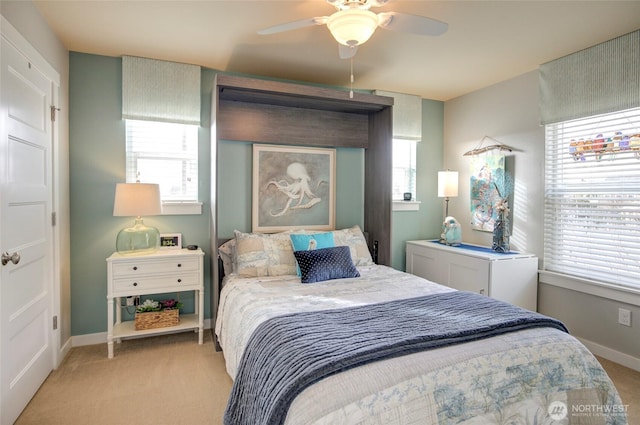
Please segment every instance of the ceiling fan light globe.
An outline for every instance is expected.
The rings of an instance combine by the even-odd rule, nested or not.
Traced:
[[[327,26],[331,33],[338,43],[348,46],[358,46],[364,43],[371,37],[378,25],[378,16],[374,13],[368,10],[352,9],[339,11],[331,15],[327,21]]]

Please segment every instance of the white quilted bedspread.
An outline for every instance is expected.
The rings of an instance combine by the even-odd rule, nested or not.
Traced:
[[[347,425],[360,424],[400,425],[460,424],[469,425],[509,424],[627,424],[623,406],[609,378],[589,351],[573,337],[555,329],[539,328],[376,362],[328,377],[303,391],[291,405],[285,424]],[[362,278],[337,280],[304,285],[294,276],[257,278],[227,277],[222,292],[215,331],[224,352],[228,374],[234,379],[245,346],[253,330],[263,321],[271,317],[294,312],[346,307],[443,292],[451,289],[384,266],[359,267]],[[609,409],[609,413],[598,412],[585,414],[584,405],[591,409]],[[566,417],[559,419],[557,405],[567,407]]]

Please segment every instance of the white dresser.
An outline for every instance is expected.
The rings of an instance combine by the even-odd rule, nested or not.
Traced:
[[[194,250],[180,249],[162,249],[152,254],[140,255],[122,255],[115,253],[107,258],[108,272],[107,302],[108,316],[107,340],[108,348],[108,357],[112,359],[114,349],[113,344],[115,340],[120,342],[120,338],[138,336],[148,336],[184,330],[196,330],[199,334],[199,343],[203,344],[204,314],[203,251],[199,249]],[[144,330],[135,330],[133,321],[122,321],[121,310],[123,306],[121,298],[125,297],[167,293],[177,293],[186,291],[194,291],[195,314],[180,315],[180,323],[176,326]]]
[[[406,271],[434,282],[460,290],[476,292],[534,311],[537,309],[538,260],[535,255],[515,252],[505,253],[496,253],[489,248],[476,245],[466,244],[457,247],[445,245],[433,240],[406,241]]]

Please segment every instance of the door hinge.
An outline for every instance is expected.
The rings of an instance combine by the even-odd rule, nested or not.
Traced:
[[[52,212],[51,217],[51,222],[52,226],[56,226],[57,218],[56,212]]]
[[[50,106],[51,114],[51,121],[54,122],[55,122],[56,115],[56,111],[60,111],[60,108],[57,108],[53,105]]]
[[[55,316],[53,316],[53,330],[57,330],[58,328],[58,319],[57,315]]]

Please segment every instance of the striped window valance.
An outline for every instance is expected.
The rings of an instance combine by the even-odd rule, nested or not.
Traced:
[[[421,96],[378,90],[373,91],[377,95],[391,97],[394,99],[393,112],[393,139],[399,139],[421,141],[422,137],[422,100]]]
[[[540,107],[542,125],[633,108],[640,106],[640,29],[633,32],[544,64],[540,65]]]
[[[199,66],[137,57],[123,56],[122,69],[122,115],[124,119],[146,120],[200,125],[200,92],[201,70]]]

